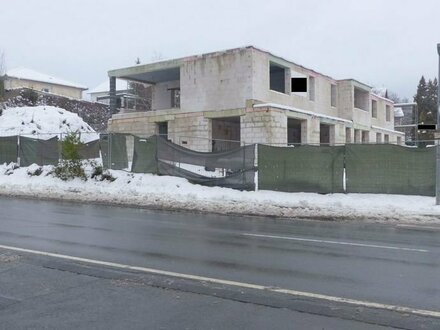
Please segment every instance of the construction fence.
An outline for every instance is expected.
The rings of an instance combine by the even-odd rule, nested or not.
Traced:
[[[53,134],[47,134],[47,136],[43,135],[35,136],[28,136],[24,135],[16,136],[0,137],[0,164],[12,162],[24,167],[32,164],[45,165],[57,165],[59,161],[65,158],[61,141],[67,134],[58,134],[54,136]],[[79,144],[79,154],[81,159],[95,159],[100,157],[100,149],[99,140]]]
[[[435,196],[435,148],[419,148],[385,144],[350,144],[342,146],[321,146],[301,145],[286,147],[277,147],[265,145],[250,145],[238,147],[232,150],[215,152],[202,152],[194,151],[173,143],[160,136],[142,137],[130,134],[100,134],[98,139],[80,144],[80,155],[82,159],[100,159],[104,168],[130,171],[136,173],[149,173],[182,177],[194,183],[210,186],[228,187],[243,190],[252,190],[259,189],[292,192],[339,193],[381,193]],[[60,135],[44,139],[22,136],[0,137],[0,164],[13,162],[25,166],[35,163],[41,165],[55,165],[64,158]]]
[[[259,189],[294,192],[341,193],[378,193],[435,196],[436,166],[435,162],[436,148],[416,148],[387,144],[349,144],[344,146],[312,146],[278,147],[258,145],[258,183]]]
[[[255,145],[243,146],[230,151],[208,152],[200,152],[191,150],[175,144],[160,136],[153,136],[145,138],[128,134],[101,134],[100,139],[103,167],[114,169],[129,169],[135,173],[149,173],[187,178],[190,182],[210,186],[216,186],[233,188],[243,190],[255,190]]]

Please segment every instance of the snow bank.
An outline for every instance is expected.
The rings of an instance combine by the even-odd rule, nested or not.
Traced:
[[[0,136],[8,136],[19,135],[46,140],[59,134],[60,133],[81,132],[81,141],[85,143],[98,139],[99,135],[86,123],[77,115],[61,108],[50,106],[36,106],[34,107],[18,107],[5,109],[0,117]]]
[[[48,166],[43,167],[43,173],[39,176],[28,176],[28,168],[13,169],[3,164],[0,168],[0,195],[63,199],[90,202],[121,204],[143,207],[171,209],[179,209],[227,214],[255,215],[293,218],[313,218],[331,220],[353,220],[408,223],[440,223],[440,207],[435,205],[435,197],[392,195],[366,194],[335,194],[323,195],[311,193],[286,193],[269,191],[245,192],[219,187],[207,187],[191,184],[185,179],[167,176],[159,176],[148,174],[137,174],[120,171],[111,171],[112,175],[117,178],[114,182],[89,180],[85,182],[78,179],[66,182],[53,177],[49,173],[52,167]]]

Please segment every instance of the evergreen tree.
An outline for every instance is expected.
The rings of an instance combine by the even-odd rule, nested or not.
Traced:
[[[436,78],[433,81],[429,80],[427,88],[428,92],[427,105],[428,103],[429,114],[431,118],[429,118],[429,122],[432,123],[436,123],[437,121],[437,116],[438,106],[437,102],[438,96],[438,82]]]
[[[419,122],[425,122],[426,120],[426,116],[428,111],[427,102],[428,94],[428,90],[425,78],[422,76],[417,87],[417,92],[415,96],[414,97],[414,102],[417,103],[418,110],[419,116]]]
[[[414,102],[417,103],[419,118],[419,124],[437,124],[437,113],[438,107],[437,103],[438,95],[438,83],[437,79],[426,81],[423,75],[419,82],[416,95],[414,97]],[[418,136],[418,140],[434,140],[434,135],[432,131],[419,131]],[[420,143],[419,146],[425,145],[430,143],[427,142],[425,143]]]

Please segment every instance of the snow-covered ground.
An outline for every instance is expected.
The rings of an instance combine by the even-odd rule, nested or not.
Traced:
[[[11,166],[0,165],[0,195],[59,199],[168,209],[179,209],[227,214],[260,215],[293,218],[311,218],[331,220],[352,220],[409,223],[440,223],[440,206],[435,206],[435,197],[372,194],[335,194],[323,195],[312,193],[286,193],[269,191],[247,192],[224,188],[195,185],[182,178],[130,173],[122,171],[109,171],[117,179],[113,182],[90,179],[84,182],[79,179],[65,182],[50,175],[51,166],[44,166],[41,176],[31,176],[27,174],[38,166],[33,165],[29,168],[21,168],[10,170]]]
[[[85,143],[99,139],[99,135],[81,118],[78,115],[63,109],[51,106],[37,106],[33,107],[18,107],[5,109],[0,117],[0,136],[10,136],[19,135],[46,140],[55,136],[60,137],[60,133],[81,132],[81,141]]]
[[[353,220],[408,223],[440,223],[440,206],[435,206],[435,197],[392,195],[366,194],[335,194],[323,195],[311,193],[287,193],[268,191],[248,192],[218,187],[206,187],[189,183],[186,179],[167,176],[158,176],[150,174],[136,174],[123,171],[109,171],[117,179],[113,182],[90,179],[86,181],[78,179],[66,182],[54,177],[50,174],[52,166],[43,166],[43,172],[38,176],[30,176],[27,172],[34,172],[38,165],[33,165],[28,168],[13,169],[11,165],[0,165],[0,195],[61,199],[147,207],[233,214],[272,216],[292,218],[310,218],[338,220]],[[60,133],[80,131],[82,143],[100,138],[97,133],[78,116],[63,109],[49,106],[7,108],[0,117],[0,136],[24,135],[42,139],[48,139]],[[179,164],[182,168],[204,175],[217,177],[223,174],[215,172],[206,172],[204,168],[187,164]]]

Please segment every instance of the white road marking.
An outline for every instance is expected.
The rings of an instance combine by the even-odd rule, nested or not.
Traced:
[[[151,274],[163,275],[178,278],[198,281],[231,286],[285,294],[300,297],[311,298],[333,302],[343,303],[358,306],[386,310],[403,313],[440,318],[440,311],[425,310],[402,306],[385,304],[327,295],[320,294],[266,286],[242,282],[233,281],[188,274],[174,272],[161,270],[156,269],[103,261],[66,255],[41,251],[21,248],[10,246],[0,245],[0,249],[4,249],[13,251],[45,256],[74,261],[122,269],[133,270]]]
[[[423,253],[430,252],[429,250],[400,247],[392,246],[377,245],[358,243],[339,241],[323,240],[313,239],[309,239],[297,237],[286,236],[266,235],[262,234],[244,233],[243,236],[247,236],[263,238],[268,238],[279,239],[299,241],[319,243],[330,244],[334,244],[354,246],[373,248],[390,249],[395,250],[399,250],[417,252],[421,252]]]
[[[400,224],[395,227],[401,228],[405,228],[417,230],[423,230],[440,231],[440,226],[432,226],[418,225],[404,224]]]

